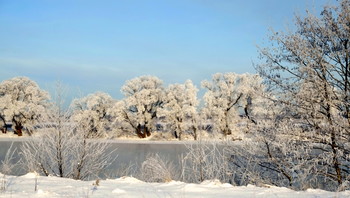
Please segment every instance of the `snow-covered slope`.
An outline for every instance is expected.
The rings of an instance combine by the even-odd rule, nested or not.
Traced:
[[[193,198],[197,197],[206,198],[226,198],[238,197],[242,198],[255,197],[276,197],[280,198],[285,197],[290,198],[295,197],[312,198],[316,197],[320,198],[333,197],[341,198],[350,197],[350,191],[340,192],[329,192],[321,190],[310,190],[299,192],[285,188],[275,187],[258,187],[251,185],[238,187],[227,184],[223,184],[218,181],[206,181],[200,184],[191,184],[174,181],[167,183],[146,183],[131,177],[124,177],[112,180],[92,181],[80,181],[69,179],[54,177],[45,177],[37,176],[33,173],[18,177],[14,176],[6,176],[0,175],[0,188],[7,187],[4,191],[0,192],[0,197],[24,198],[31,197],[82,197],[97,198],[116,197],[131,198],[135,197],[160,198],[172,197],[181,198]],[[35,191],[35,183],[37,180],[37,191]]]

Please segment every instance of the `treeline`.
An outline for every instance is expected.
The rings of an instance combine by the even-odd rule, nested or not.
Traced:
[[[262,96],[264,89],[259,76],[250,74],[219,73],[214,75],[212,81],[203,81],[202,86],[207,90],[203,98],[204,106],[199,109],[198,88],[189,80],[182,84],[173,84],[165,87],[159,78],[152,76],[143,76],[128,80],[121,89],[125,97],[122,101],[114,99],[106,93],[96,92],[85,97],[73,100],[68,109],[70,121],[86,126],[86,132],[89,137],[102,137],[113,138],[123,136],[127,137],[134,136],[141,138],[149,137],[157,130],[159,136],[163,136],[168,139],[180,139],[184,137],[197,140],[199,131],[205,131],[213,136],[223,137],[227,136],[238,137],[240,130],[248,130],[249,125],[257,122],[255,117],[259,114],[258,109],[264,105]],[[0,83],[1,102],[0,111],[0,116],[4,126],[12,122],[15,134],[22,135],[23,130],[32,136],[41,126],[53,122],[48,119],[55,111],[58,105],[63,112],[63,104],[57,105],[57,100],[62,100],[62,93],[53,98],[33,81],[25,77],[16,77]],[[6,133],[7,128],[3,126],[2,131]]]

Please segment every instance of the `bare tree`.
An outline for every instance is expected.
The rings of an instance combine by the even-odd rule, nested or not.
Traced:
[[[304,145],[298,150],[312,150],[300,157],[315,162],[308,165],[312,166],[314,176],[308,179],[318,180],[316,183],[326,189],[335,190],[339,187],[343,188],[348,183],[350,171],[350,148],[348,144],[350,137],[349,96],[350,58],[350,0],[340,0],[338,7],[325,6],[319,17],[313,15],[308,12],[305,18],[297,16],[295,25],[297,29],[293,32],[274,32],[270,38],[273,47],[260,48],[261,56],[264,62],[256,66],[261,76],[265,77],[267,84],[275,96],[275,105],[280,107],[282,111],[275,119],[274,128],[269,127],[267,132],[275,135],[268,138],[265,145],[266,150],[274,158],[273,154],[284,148],[295,149],[292,145],[280,144],[275,152],[271,148],[271,143],[277,137],[282,136],[295,140],[298,145]],[[283,131],[279,130],[284,125],[294,126],[294,130]],[[281,155],[276,158],[276,162],[287,159]],[[308,166],[300,170],[312,169]],[[288,155],[293,158],[297,153]],[[263,127],[261,133],[268,128]]]
[[[56,101],[52,107],[51,111],[38,127],[38,136],[33,137],[24,143],[21,151],[23,158],[23,163],[26,169],[30,171],[35,171],[43,175],[52,175],[77,179],[87,179],[91,177],[98,177],[99,172],[111,162],[112,158],[111,152],[107,152],[108,146],[106,142],[95,140],[89,140],[89,134],[87,130],[90,125],[84,125],[79,122],[75,122],[71,119],[70,110],[65,110],[63,107],[63,91],[59,85],[56,97]]]
[[[177,179],[176,177],[176,173],[174,165],[169,161],[166,160],[162,158],[158,155],[157,154],[153,154],[148,156],[147,156],[146,160],[141,164],[141,179],[147,182],[169,182],[172,180]]]

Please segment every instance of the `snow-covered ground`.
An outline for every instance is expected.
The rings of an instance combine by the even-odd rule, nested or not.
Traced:
[[[112,179],[99,181],[97,186],[95,181],[79,181],[70,179],[54,177],[45,177],[37,176],[33,173],[29,173],[23,176],[6,176],[5,181],[3,175],[0,175],[0,189],[4,187],[4,180],[6,189],[0,192],[0,197],[16,198],[39,197],[48,197],[52,198],[57,197],[82,198],[101,198],[112,197],[131,198],[135,197],[156,198],[192,198],[199,197],[208,198],[226,198],[238,197],[242,198],[259,197],[275,197],[280,198],[284,197],[291,198],[295,197],[310,198],[326,198],[331,197],[341,198],[350,197],[350,191],[340,192],[329,192],[321,190],[294,191],[286,188],[274,187],[258,187],[251,185],[238,187],[227,184],[223,184],[217,181],[206,181],[200,184],[190,184],[176,181],[172,181],[168,183],[146,183],[131,177],[124,177],[116,179]],[[35,183],[37,179],[37,191],[35,191]]]

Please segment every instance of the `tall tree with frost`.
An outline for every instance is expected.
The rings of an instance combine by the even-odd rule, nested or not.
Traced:
[[[164,104],[164,100],[165,94],[163,85],[162,81],[158,78],[153,76],[142,76],[130,80],[123,86],[121,90],[125,97],[124,101],[125,107],[122,117],[124,121],[130,124],[135,131],[138,137],[143,138],[150,136],[155,124],[157,117],[158,109]]]
[[[49,103],[49,94],[45,91],[41,90],[37,84],[33,81],[26,77],[17,77],[7,80],[0,83],[0,118],[2,122],[12,121],[15,128],[15,133],[21,136],[22,134],[22,129],[25,127],[30,135],[31,135],[33,126],[37,123],[40,117],[44,114],[47,107]]]
[[[108,136],[108,131],[110,131],[111,117],[108,113],[109,109],[114,105],[115,101],[111,96],[106,93],[101,92],[97,92],[84,97],[79,99],[75,99],[72,103],[72,108],[73,112],[72,117],[73,120],[81,125],[87,126],[86,131],[86,135],[89,137],[95,137]]]
[[[265,77],[270,89],[276,94],[276,102],[283,106],[284,113],[279,116],[279,120],[286,121],[290,123],[297,123],[302,132],[295,133],[295,129],[284,133],[285,138],[291,137],[304,145],[306,141],[312,151],[304,157],[315,161],[313,171],[314,178],[318,178],[317,182],[323,188],[334,190],[338,187],[349,187],[348,182],[350,178],[350,148],[349,144],[350,134],[350,90],[350,0],[341,0],[337,7],[325,6],[319,17],[313,15],[308,12],[304,18],[297,16],[295,25],[297,29],[293,32],[274,32],[270,38],[272,46],[260,49],[264,62],[256,66],[261,76]],[[271,155],[277,156],[278,152]],[[280,134],[276,133],[274,138]]]
[[[111,116],[112,121],[111,124],[112,130],[116,137],[125,136],[123,137],[128,137],[136,135],[138,134],[133,133],[129,133],[136,131],[136,127],[134,121],[129,118],[129,115],[126,107],[126,103],[124,99],[122,100],[116,101],[112,107],[108,110],[108,115]]]
[[[256,121],[253,117],[252,113],[254,107],[255,101],[263,91],[263,87],[259,75],[249,74],[223,73],[213,74],[212,81],[202,81],[202,87],[208,89],[204,96],[205,106],[202,111],[212,123],[215,131],[223,134],[224,136],[231,135],[237,127],[237,123],[241,122],[240,115],[244,115],[249,121],[249,122],[256,123]]]
[[[197,138],[197,119],[198,121],[197,107],[199,103],[197,96],[198,89],[193,85],[192,81],[188,80],[183,84],[174,84],[169,86],[166,92],[166,101],[163,108],[161,110],[159,115],[165,118],[166,122],[170,127],[170,128],[174,133],[175,138],[179,138],[181,141],[182,134],[186,132],[190,133],[196,140]]]

